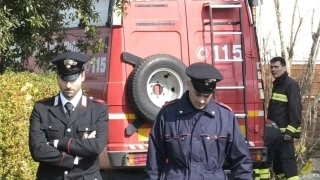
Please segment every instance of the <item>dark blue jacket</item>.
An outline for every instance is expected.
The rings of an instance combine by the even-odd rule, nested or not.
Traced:
[[[100,174],[99,159],[99,155],[103,150],[106,145],[107,139],[107,126],[108,114],[107,105],[101,100],[92,100],[84,96],[83,96],[69,119],[66,117],[61,100],[58,96],[36,102],[30,118],[29,141],[29,147],[32,158],[39,163],[36,180],[103,180]],[[89,134],[93,131],[96,131],[96,138],[85,139],[85,134]],[[54,140],[59,139],[58,147],[55,148],[47,143]],[[76,166],[74,163],[76,156],[84,158],[78,161],[80,162]]]
[[[210,101],[208,105],[202,110],[195,110],[189,101],[188,92],[186,92],[181,99],[161,109],[156,119],[149,137],[149,145],[146,169],[147,180],[225,180],[226,177],[222,167],[225,161],[230,164],[231,170],[234,174],[236,180],[251,180],[253,171],[251,158],[249,154],[248,147],[239,129],[239,126],[235,118],[234,114],[224,107],[214,101]]]

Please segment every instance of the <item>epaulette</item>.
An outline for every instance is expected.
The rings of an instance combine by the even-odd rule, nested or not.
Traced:
[[[96,99],[91,97],[88,99],[90,99],[94,102],[102,104],[106,104],[106,102],[105,101],[101,99]]]
[[[225,108],[232,112],[233,111],[232,108],[225,104],[221,102],[216,101],[216,103]]]
[[[45,102],[50,100],[52,98],[43,98],[45,99],[38,100],[37,103]]]
[[[161,107],[165,107],[169,105],[173,104],[179,100],[180,99],[176,99],[169,101],[165,102],[165,104]]]

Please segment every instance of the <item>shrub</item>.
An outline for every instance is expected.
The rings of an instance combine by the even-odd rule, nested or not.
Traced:
[[[29,119],[34,103],[38,100],[55,95],[59,92],[59,88],[57,85],[55,74],[46,75],[42,74],[36,74],[25,72],[20,73],[6,72],[4,75],[0,76],[0,89],[1,93],[0,98],[0,159],[1,163],[0,167],[0,179],[5,179],[12,180],[10,179],[28,180],[35,179],[35,175],[38,164],[33,161],[29,152],[28,141]]]

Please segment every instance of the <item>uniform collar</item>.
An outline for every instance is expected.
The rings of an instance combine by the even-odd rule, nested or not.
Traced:
[[[67,100],[61,92],[60,93],[59,95],[63,106],[68,102],[69,102],[73,105],[74,109],[78,104],[82,96],[82,90],[81,90],[78,92],[77,93],[72,100],[68,101],[70,100]]]
[[[191,103],[189,99],[189,91],[186,91],[181,98],[181,100],[179,102],[178,109],[178,113],[179,115],[183,115],[194,112],[205,112],[210,115],[214,117],[217,110],[217,106],[216,103],[212,100],[209,101],[209,102],[203,109],[199,110],[194,108]]]
[[[286,72],[284,72],[284,74],[274,80],[273,83],[276,84],[274,85],[279,84],[285,81],[285,80],[288,76],[288,73]]]

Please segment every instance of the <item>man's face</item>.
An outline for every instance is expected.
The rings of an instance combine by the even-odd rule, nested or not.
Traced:
[[[189,92],[189,98],[191,102],[194,107],[194,108],[198,109],[202,109],[207,105],[210,100],[210,99],[212,96],[212,94],[208,95],[202,95],[196,92],[194,88],[193,87],[192,83],[189,81],[188,80],[187,85]]]
[[[277,61],[275,62],[270,64],[271,72],[273,77],[276,78],[280,77],[282,75],[286,72],[286,66],[282,66],[280,62],[281,61]]]
[[[58,82],[58,84],[62,93],[66,99],[71,100],[80,90],[83,82],[85,78],[85,72],[82,72],[78,78],[79,79],[77,79],[73,81],[64,81],[59,77],[61,76],[57,76]]]

